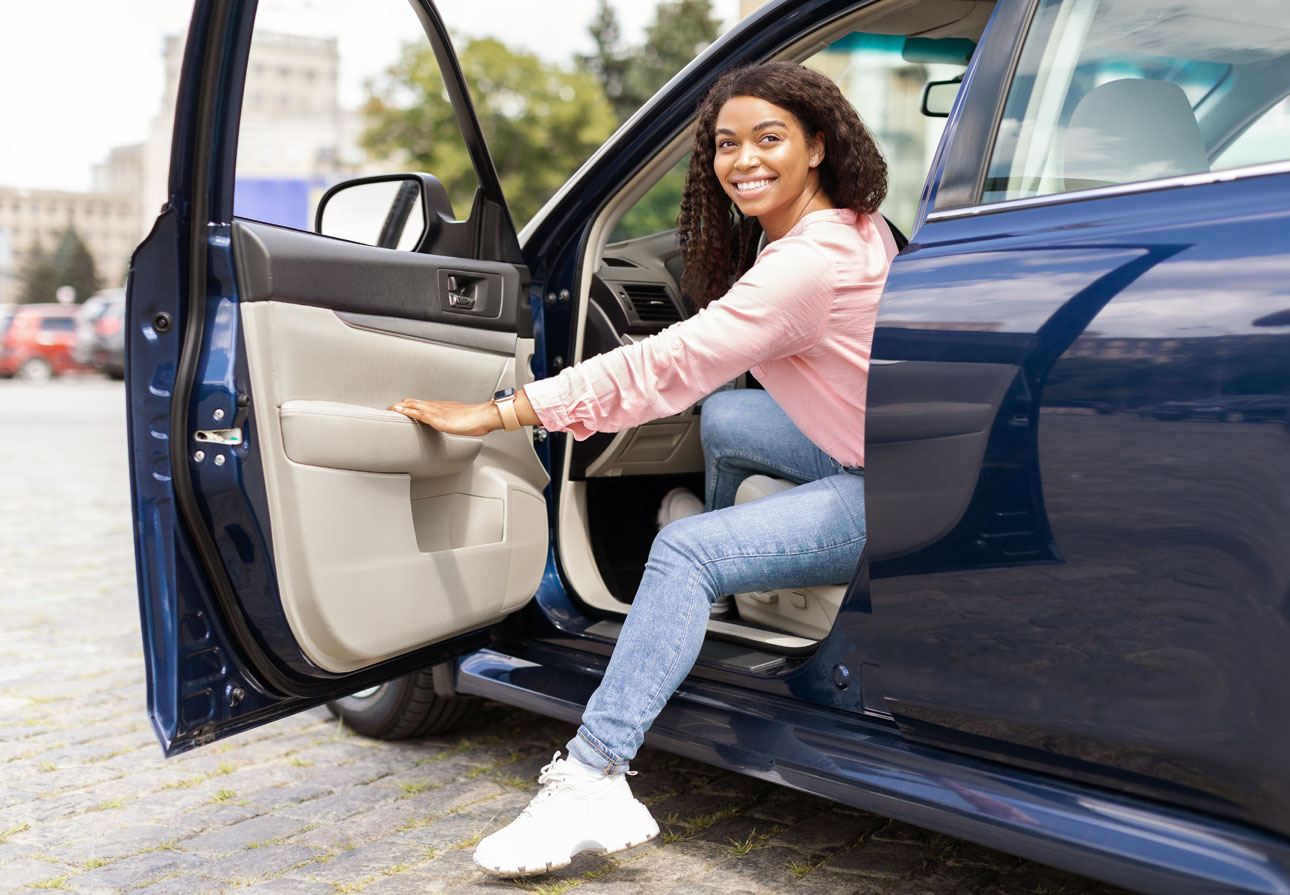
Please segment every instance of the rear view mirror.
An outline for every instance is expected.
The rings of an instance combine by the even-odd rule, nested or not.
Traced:
[[[929,81],[923,88],[920,110],[924,116],[944,118],[948,116],[955,100],[962,82],[962,75],[953,79],[940,81]]]
[[[436,178],[423,174],[395,174],[349,180],[335,185],[321,197],[316,214],[315,229],[318,233],[372,246],[414,252],[435,237],[441,224],[452,219],[452,210],[444,189]]]

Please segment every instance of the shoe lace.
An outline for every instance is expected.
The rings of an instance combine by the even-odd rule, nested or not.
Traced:
[[[561,753],[557,751],[553,756],[552,761],[541,769],[538,781],[542,788],[521,813],[520,817],[529,816],[537,808],[554,798],[556,794],[564,790],[574,788],[573,772],[565,765],[556,765]]]

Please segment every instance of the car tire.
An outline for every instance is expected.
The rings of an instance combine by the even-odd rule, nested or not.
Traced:
[[[118,367],[105,367],[105,373],[107,378],[113,381],[121,381],[125,379],[125,373],[124,368]]]
[[[461,726],[473,712],[480,701],[467,697],[443,697],[435,692],[432,670],[427,669],[328,703],[327,708],[347,726],[357,733],[374,738],[389,740],[412,738],[447,732]]]
[[[1241,423],[1245,421],[1245,417],[1244,414],[1238,411],[1230,411],[1225,414],[1224,417],[1225,422],[1230,423]]]
[[[32,357],[24,361],[17,370],[18,377],[24,381],[33,384],[46,384],[53,376],[54,372],[52,366],[42,358]]]

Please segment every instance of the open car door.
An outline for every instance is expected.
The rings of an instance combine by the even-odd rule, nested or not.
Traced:
[[[233,185],[240,109],[255,5],[225,0],[197,0],[177,100],[168,203],[132,260],[128,302],[128,376],[133,506],[150,718],[168,755],[434,664],[483,642],[486,628],[526,602],[537,588],[549,548],[543,469],[527,429],[479,438],[447,437],[384,408],[407,396],[477,402],[526,380],[532,328],[528,284],[513,226],[446,30],[429,0],[412,2],[434,51],[480,184],[468,220],[456,221],[433,177],[367,184],[395,197],[383,222],[404,227],[408,251],[378,247],[398,240],[373,233],[375,246],[233,217]]]

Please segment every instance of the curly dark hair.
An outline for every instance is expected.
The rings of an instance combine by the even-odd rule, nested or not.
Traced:
[[[850,103],[829,77],[795,63],[775,62],[732,70],[722,75],[698,107],[693,148],[678,219],[678,237],[685,264],[681,288],[700,309],[726,292],[732,277],[741,276],[751,264],[758,226],[755,218],[744,217],[733,205],[714,172],[715,124],[720,109],[732,97],[745,96],[758,98],[790,111],[807,136],[823,133],[826,153],[819,167],[821,188],[835,206],[866,214],[875,211],[887,194],[887,166],[873,138]]]

